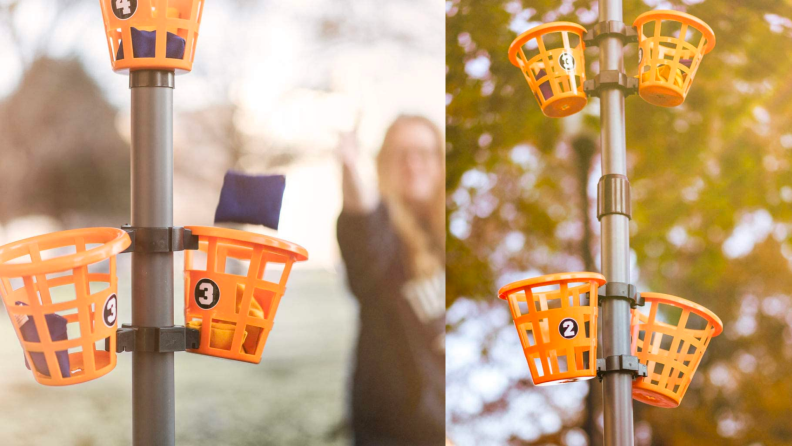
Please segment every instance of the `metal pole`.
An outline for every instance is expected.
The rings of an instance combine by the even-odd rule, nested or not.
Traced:
[[[136,227],[169,227],[173,225],[173,123],[172,119],[174,72],[145,70],[132,72],[130,76],[132,129],[131,170],[131,226]],[[174,353],[141,352],[135,351],[133,355],[133,445],[138,446],[173,446],[175,442]],[[173,253],[145,253],[132,253],[132,325],[136,327],[171,327],[174,323]]]
[[[604,421],[604,437],[606,446],[632,446],[634,442],[632,397],[631,392],[633,376],[629,371],[605,373],[603,381]],[[626,174],[625,111],[623,91],[613,86],[600,92],[601,120],[602,174]],[[608,214],[601,218],[601,230],[602,271],[608,282],[630,283],[629,218],[624,214]],[[602,344],[604,357],[630,354],[630,303],[623,299],[606,299],[602,306]],[[619,37],[605,36],[600,43],[600,70],[613,70],[624,71],[623,56],[623,42]],[[599,5],[599,22],[614,21],[623,22],[622,0],[600,0]]]

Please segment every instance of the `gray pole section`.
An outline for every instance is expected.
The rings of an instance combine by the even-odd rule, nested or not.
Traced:
[[[136,227],[169,227],[173,225],[173,121],[172,117],[174,72],[145,70],[130,73],[132,133],[131,168],[131,226]],[[173,446],[175,442],[174,353],[137,352],[133,354],[133,445],[138,446]],[[132,253],[132,325],[136,327],[171,327],[174,323],[173,253]]]
[[[632,375],[629,371],[605,373],[603,381],[604,427],[605,446],[632,446],[634,442],[632,397],[631,393]],[[608,88],[600,92],[601,118],[602,174],[617,174],[626,175],[625,109],[623,91],[617,88]],[[630,283],[629,218],[621,214],[608,214],[601,218],[601,230],[602,271],[608,282]],[[602,306],[602,339],[603,357],[618,355],[630,355],[630,305],[625,299],[606,299]],[[600,43],[600,70],[613,70],[624,71],[623,56],[623,42],[617,37],[604,36]],[[599,0],[599,21],[623,21],[622,0]]]

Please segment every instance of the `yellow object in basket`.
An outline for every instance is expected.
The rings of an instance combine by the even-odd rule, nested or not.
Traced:
[[[658,81],[669,82],[670,75],[671,71],[671,65],[660,65],[656,70],[656,80]],[[673,82],[674,85],[681,88],[683,85],[684,79],[682,70],[676,69],[675,76]],[[651,72],[647,71],[642,74],[642,82],[647,82],[651,81]]]

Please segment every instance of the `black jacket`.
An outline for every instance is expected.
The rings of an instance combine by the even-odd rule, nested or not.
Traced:
[[[404,291],[416,288],[415,282],[408,279],[403,259],[403,245],[391,224],[386,207],[381,204],[373,213],[361,215],[343,212],[338,219],[337,234],[341,253],[346,266],[349,285],[360,305],[360,329],[356,353],[352,390],[352,420],[356,446],[379,445],[411,445],[442,446],[445,442],[445,359],[443,351],[437,348],[437,342],[445,330],[444,305],[444,278],[438,278],[442,283],[433,287],[420,284],[420,288],[430,293],[422,300],[441,300],[439,311],[426,312],[416,308],[415,300],[405,297],[414,293]],[[437,311],[437,301],[430,305]]]

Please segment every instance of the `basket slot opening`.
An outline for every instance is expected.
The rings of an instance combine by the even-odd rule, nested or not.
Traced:
[[[47,260],[55,258],[62,257],[69,255],[76,254],[77,252],[76,246],[70,245],[66,246],[42,250],[40,253],[42,260]]]
[[[88,270],[89,274],[106,274],[110,273],[110,258],[94,263],[88,265]]]
[[[240,276],[246,276],[247,274],[250,262],[237,259],[238,258],[230,257],[231,256],[225,258],[225,262],[222,266],[222,272],[229,274]]]
[[[207,271],[207,253],[202,250],[196,250],[190,252],[191,259],[190,264],[186,264],[186,267],[191,270],[196,270]]]
[[[689,316],[684,328],[688,330],[702,330],[706,329],[709,324],[707,320],[703,317],[696,313],[690,312]]]
[[[246,337],[242,347],[244,353],[251,355],[255,354],[264,333],[264,329],[262,328],[250,325],[246,325]]]
[[[650,353],[657,354],[665,354],[669,352],[671,348],[674,338],[673,336],[657,332],[652,333]]]
[[[262,270],[259,275],[260,279],[270,283],[279,284],[281,280],[285,265],[277,263],[268,262],[262,264]]]
[[[106,281],[91,281],[90,283],[89,281],[89,286],[90,294],[96,294],[109,288],[110,287],[110,283]]]
[[[540,37],[542,40],[546,50],[549,51],[556,49],[564,48],[562,32],[555,31],[557,32],[550,32],[545,34]]]
[[[77,339],[81,338],[81,328],[79,322],[69,322],[66,327],[66,334],[68,339]],[[71,348],[69,353],[72,353]]]
[[[527,324],[523,326],[523,330],[529,347],[532,347],[536,345],[536,340],[534,336],[533,331],[531,328],[531,324]]]
[[[19,289],[24,287],[24,280],[21,278],[14,277],[16,278],[10,278],[9,281],[13,292]]]
[[[49,290],[52,301],[53,304],[67,302],[72,301],[77,299],[77,291],[73,279],[70,283],[54,286],[49,286]]]
[[[590,321],[586,320],[583,325],[584,327],[584,333],[586,338],[591,338],[590,327]]]
[[[529,306],[527,302],[518,300],[517,303],[517,307],[520,311],[520,315],[524,315],[529,313]],[[524,292],[520,292],[523,294],[523,299],[525,295]]]
[[[545,376],[545,372],[543,369],[542,363],[540,358],[536,357],[534,358],[534,362],[536,369],[536,370],[538,377],[543,377]]]
[[[567,362],[567,358],[566,355],[560,355],[560,353],[557,357],[558,370],[554,371],[557,373],[564,373],[569,371],[569,366]],[[555,351],[558,352],[558,350]]]
[[[229,351],[231,350],[233,338],[235,332],[236,326],[235,322],[212,318],[211,322],[210,347]]]
[[[93,346],[94,352],[95,353],[104,351],[106,343],[110,346],[110,337],[100,339],[95,342]]]
[[[583,349],[585,349],[580,356],[582,357],[582,364],[577,364],[578,368],[578,370],[584,370],[589,368],[591,364],[590,362],[591,354],[589,347],[583,347]]]

